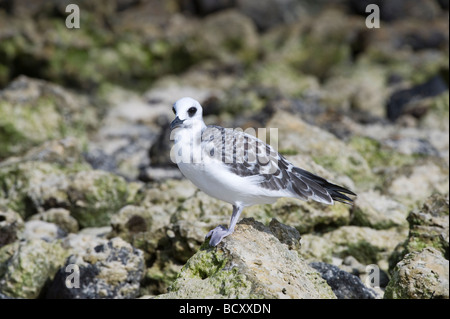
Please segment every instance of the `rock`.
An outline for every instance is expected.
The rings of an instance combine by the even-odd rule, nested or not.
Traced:
[[[414,252],[420,251],[426,247],[431,247],[441,253],[447,260],[449,256],[449,202],[448,195],[434,194],[423,202],[422,207],[413,209],[409,214],[407,218],[409,225],[409,231],[408,238],[399,246],[397,251],[391,256],[390,260],[391,268],[407,254]]]
[[[249,63],[255,60],[258,56],[259,40],[255,27],[252,21],[244,15],[235,10],[231,9],[209,15],[204,19],[200,33],[195,35],[192,43],[193,51],[193,55],[199,58],[211,58],[220,62]]]
[[[21,214],[25,218],[51,208],[66,208],[77,221],[81,227],[108,225],[110,216],[128,203],[132,202],[140,185],[133,183],[127,183],[122,177],[103,171],[91,170],[86,167],[80,166],[64,169],[48,163],[31,161],[0,167],[0,177],[7,192],[0,194],[0,202]]]
[[[352,207],[351,215],[352,223],[354,225],[370,227],[376,229],[388,229],[392,227],[407,227],[406,217],[408,213],[408,210],[406,206],[376,191],[360,192]]]
[[[314,262],[309,265],[318,271],[321,275],[323,279],[325,279],[332,289],[338,299],[377,299],[378,295],[373,289],[366,287],[360,279],[356,276],[342,270],[335,266],[321,262]]]
[[[299,19],[302,14],[306,13],[301,3],[291,0],[270,0],[263,3],[253,0],[237,0],[237,6],[241,12],[250,17],[261,31],[265,31],[277,25],[287,23],[291,23]]]
[[[386,230],[376,230],[368,227],[348,226],[343,226],[335,230],[325,233],[320,236],[315,235],[303,236],[302,241],[302,247],[309,247],[309,255],[326,257],[320,261],[329,261],[334,257],[344,258],[348,256],[352,256],[357,259],[360,263],[367,265],[372,264],[377,264],[380,269],[384,271],[388,271],[388,258],[395,249],[398,244],[403,242],[407,236],[407,230],[397,229],[393,228]],[[311,241],[315,241],[318,236],[324,239],[315,244],[306,243],[306,240]],[[318,250],[311,253],[312,247]]]
[[[46,298],[57,299],[61,298],[70,299],[114,298],[118,299],[133,298],[137,297],[144,269],[144,262],[143,253],[130,245],[119,238],[114,238],[104,244],[96,246],[92,249],[88,248],[84,254],[78,254],[70,256],[63,267],[57,272],[53,281],[49,286],[46,296]],[[70,288],[66,286],[66,277],[73,271],[66,272],[68,265],[76,265],[75,269],[79,269],[79,288]],[[74,278],[73,285],[78,284]]]
[[[113,174],[102,171],[97,171],[81,171],[72,176],[71,184],[68,188],[67,193],[71,206],[71,214],[78,222],[81,227],[105,226],[109,224],[111,215],[115,213],[121,208],[127,204],[129,199],[131,187],[123,178]]]
[[[336,298],[329,287],[316,271],[311,268],[298,254],[295,250],[290,250],[286,244],[281,243],[272,230],[280,226],[277,222],[272,223],[272,229],[252,219],[243,219],[237,226],[234,234],[228,237],[216,248],[209,247],[206,242],[199,251],[191,257],[181,271],[178,277],[171,286],[169,293],[157,297],[160,298],[299,298]],[[274,232],[283,234],[283,241],[298,241],[298,233],[293,239],[289,234],[294,234],[295,230],[291,228],[289,232],[282,230]]]
[[[367,17],[366,7],[370,4],[374,4],[378,6],[380,10],[380,18],[385,21],[393,21],[401,19],[411,18],[412,17],[426,21],[431,20],[436,17],[439,11],[438,5],[435,1],[429,0],[418,3],[406,0],[398,0],[386,2],[381,0],[362,0],[350,0],[348,3],[349,7],[356,13]]]
[[[420,162],[421,156],[416,155],[433,156],[448,159],[449,139],[448,134],[444,133],[447,124],[442,123],[449,117],[444,112],[445,104],[440,104],[440,110],[433,117],[431,112],[428,121],[439,116],[441,120],[434,122],[433,127],[429,127],[428,124],[423,124],[424,128],[405,127],[400,125],[372,124],[361,125],[347,120],[346,126],[354,135],[350,140],[350,145],[359,151],[366,159],[372,168],[378,172],[383,173],[383,166],[388,166],[388,169],[384,169],[386,171],[399,168],[405,165]]]
[[[267,127],[278,128],[278,149],[292,149],[303,155],[304,154],[311,156],[314,161],[331,171],[350,176],[356,183],[367,184],[373,177],[371,170],[365,159],[356,151],[330,133],[315,126],[309,125],[300,119],[282,111],[277,111],[267,125]]]
[[[26,222],[25,221],[25,225],[23,233],[21,234],[21,238],[28,240],[37,239],[41,239],[48,242],[50,242],[63,237],[67,234],[55,224],[39,220],[31,220]]]
[[[196,190],[194,186],[187,180],[167,180],[143,191],[145,195],[140,205],[128,205],[124,207],[116,214],[111,219],[112,231],[108,234],[109,238],[119,236],[137,248],[143,251],[147,266],[141,290],[153,295],[167,292],[167,288],[174,279],[187,259],[192,256],[201,244],[196,241],[202,241],[206,233],[201,235],[201,239],[197,237],[193,239],[191,234],[196,233],[195,226],[199,224],[186,221],[177,222],[176,217],[171,221],[172,216],[186,198],[192,197]]]
[[[426,114],[421,119],[420,124],[421,128],[425,128],[431,130],[439,130],[444,132],[449,130],[449,91],[435,97],[423,100],[422,99],[423,104],[422,108],[427,110]],[[442,149],[436,145],[438,143],[432,143],[438,150]]]
[[[397,120],[408,108],[407,106],[409,102],[415,101],[422,99],[439,95],[444,92],[448,90],[448,84],[439,76],[435,76],[425,82],[408,89],[401,90],[393,93],[389,99],[387,106],[387,117],[392,121]],[[421,117],[427,110],[418,110],[414,111],[414,108],[410,108],[410,112],[417,117]]]
[[[126,241],[133,244],[133,239],[140,233],[148,231],[150,229],[153,222],[153,211],[144,207],[128,205],[121,209],[118,213],[112,216],[111,219],[112,233],[109,235],[114,237],[119,236]]]
[[[29,220],[40,220],[46,222],[52,223],[58,226],[62,230],[67,233],[78,233],[79,227],[77,220],[71,216],[69,211],[63,208],[53,208],[46,211],[31,216]]]
[[[182,12],[187,12],[201,16],[202,16],[218,11],[230,8],[235,5],[235,0],[222,0],[218,1],[214,0],[199,0],[195,1],[183,0],[178,0]]]
[[[27,218],[39,211],[39,209],[54,207],[68,207],[68,197],[66,191],[69,185],[69,180],[62,170],[58,166],[47,163],[35,161],[12,164],[0,168],[0,178],[7,192],[0,194],[0,202],[18,212],[23,218]]]
[[[323,87],[323,93],[320,100],[323,104],[330,108],[338,108],[344,110],[350,110],[354,112],[365,112],[374,116],[381,118],[385,117],[385,103],[388,97],[389,91],[386,85],[387,79],[387,70],[377,65],[373,65],[364,61],[359,61],[349,70],[345,69],[338,73],[338,75],[328,78]]]
[[[412,205],[419,201],[423,201],[432,194],[436,192],[437,193],[445,194],[449,192],[448,166],[441,165],[437,162],[431,160],[420,162],[400,168],[398,171],[391,175],[385,186],[387,191],[391,196],[404,203]]]
[[[62,247],[71,253],[70,254],[76,255],[80,255],[84,254],[89,250],[93,250],[97,246],[106,244],[108,241],[106,238],[105,234],[98,234],[98,228],[86,228],[76,234],[71,233],[60,240]]]
[[[48,281],[52,280],[56,272],[63,264],[69,253],[67,250],[63,249],[61,245],[57,240],[50,243],[40,239],[32,239],[32,240],[19,242],[10,256],[6,261],[1,257],[3,272],[3,276],[0,276],[0,290],[4,294],[10,297],[21,298],[35,298],[39,297]],[[9,246],[4,246],[3,249],[7,248]],[[16,245],[14,243],[9,245]]]
[[[14,211],[10,209],[0,209],[0,248],[15,241],[19,238],[20,234],[23,230],[24,224],[23,220],[19,214]]]
[[[261,210],[266,211],[266,216],[272,216],[280,220],[281,222],[296,228],[301,234],[315,232],[324,232],[348,224],[350,220],[350,212],[348,206],[337,203],[333,205],[325,205],[311,201],[307,202],[292,198],[280,198],[274,204],[261,207],[257,206],[251,207],[245,210],[245,215],[257,218],[261,214]]]
[[[449,299],[449,261],[443,257],[441,253],[432,247],[427,247],[422,250],[410,253],[403,258],[403,260],[398,263],[394,269],[391,280],[386,288],[385,299],[428,299],[432,298],[441,299]]]
[[[301,249],[299,253],[302,257],[309,262],[317,261],[321,261],[327,263],[332,263],[333,259],[333,243],[329,241],[329,239],[317,234],[303,234],[301,241]]]
[[[54,84],[21,76],[14,81],[6,88],[0,92],[0,128],[2,132],[0,136],[0,158],[22,153],[30,148],[48,140],[61,138],[71,135],[82,137],[86,135],[86,131],[93,128],[96,122],[96,114],[85,97],[75,95],[59,86]]]
[[[4,166],[19,162],[32,161],[37,161],[60,165],[63,166],[73,166],[81,164],[81,165],[86,164],[81,151],[81,141],[74,137],[70,136],[63,139],[49,141],[32,148],[22,156],[18,157],[10,157],[3,161],[0,166]]]
[[[105,99],[110,106],[105,114],[101,125],[90,140],[86,154],[87,161],[96,169],[106,170],[125,177],[131,180],[136,180],[138,176],[140,168],[148,166],[149,162],[148,151],[152,144],[155,143],[159,129],[158,117],[170,111],[170,107],[166,106],[167,112],[151,104],[146,102],[144,98],[134,93],[113,86],[108,93],[105,93]]]

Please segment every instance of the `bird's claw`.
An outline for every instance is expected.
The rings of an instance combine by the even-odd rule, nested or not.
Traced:
[[[222,240],[222,239],[230,234],[231,234],[227,228],[221,225],[218,226],[209,232],[208,233],[205,237],[206,238],[212,237],[211,238],[209,244],[214,247],[218,245]]]

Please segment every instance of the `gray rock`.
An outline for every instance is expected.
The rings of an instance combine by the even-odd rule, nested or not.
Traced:
[[[433,298],[442,299],[440,298],[449,299],[449,261],[443,257],[441,253],[432,247],[427,247],[420,251],[412,252],[405,256],[396,266],[393,271],[391,280],[386,288],[384,298],[389,299],[428,299]]]
[[[77,220],[71,216],[69,211],[63,208],[53,208],[46,211],[31,216],[30,220],[39,220],[55,224],[61,229],[67,233],[75,233],[79,231],[79,226]]]
[[[118,88],[107,95],[109,107],[96,133],[92,137],[87,148],[86,157],[87,161],[96,169],[100,169],[112,172],[126,177],[132,180],[136,180],[138,176],[140,167],[145,167],[149,165],[148,150],[155,141],[158,133],[157,119],[161,111],[153,105],[147,102],[140,96],[132,92]]]
[[[0,247],[6,245],[15,241],[19,238],[19,234],[23,231],[24,224],[22,219],[20,215],[14,211],[10,209],[0,209]]]
[[[235,232],[215,248],[209,247],[206,242],[198,252],[189,259],[171,286],[169,293],[157,297],[160,298],[330,298],[334,300],[335,296],[331,289],[315,270],[310,267],[298,254],[296,250],[291,250],[293,242],[298,241],[299,235],[294,228],[287,229],[287,226],[280,227],[280,223],[274,222],[268,227],[252,219],[243,219],[237,226]],[[281,240],[290,244],[283,244],[276,236],[281,236]]]
[[[390,256],[390,263],[391,269],[406,255],[410,253],[420,251],[425,247],[432,247],[441,253],[447,260],[449,256],[449,199],[448,195],[443,195],[435,193],[424,201],[420,208],[416,208],[411,211],[407,218],[409,225],[409,231],[408,238],[402,244],[398,246],[396,251]]]
[[[70,92],[57,85],[40,80],[32,79],[21,75],[6,88],[0,92],[0,127],[2,134],[0,153],[0,158],[23,153],[31,148],[51,139],[57,139],[72,135],[79,137],[86,136],[87,131],[93,128],[97,120],[96,114],[85,97]]]
[[[408,210],[406,206],[376,191],[360,192],[354,203],[351,214],[352,216],[352,224],[370,227],[376,229],[388,229],[392,227],[402,227],[406,228],[408,224],[406,220]]]
[[[328,264],[321,262],[314,262],[309,264],[312,268],[316,269],[327,282],[330,286],[338,299],[377,299],[378,295],[373,289],[366,287],[360,279],[356,276],[344,271],[340,269],[336,266]]]
[[[108,226],[110,216],[129,202],[134,196],[141,185],[137,183],[127,183],[124,178],[104,171],[94,170],[82,165],[69,168],[62,168],[58,165],[35,161],[29,161],[10,164],[0,168],[0,177],[9,192],[0,194],[0,203],[18,212],[22,217],[27,218],[34,214],[45,211],[50,208],[66,208],[71,212],[71,216],[76,219],[81,227],[98,226]]]
[[[136,249],[119,238],[114,238],[106,243],[88,249],[83,253],[70,256],[63,267],[59,269],[48,289],[46,297],[53,299],[57,298],[80,299],[103,298],[113,298],[120,299],[137,297],[139,292],[140,284],[144,271],[144,260],[142,251]],[[79,287],[67,285],[66,283],[67,277],[75,270],[70,270],[69,265],[76,265],[74,269],[79,270]],[[77,279],[72,279],[72,285],[78,285]]]
[[[237,3],[239,10],[251,18],[260,30],[266,30],[280,24],[291,23],[297,20],[304,13],[306,13],[300,2],[291,0],[270,0],[262,2],[253,0],[238,0]]]
[[[3,247],[0,251],[0,291],[4,294],[10,297],[21,298],[36,298],[41,295],[46,284],[53,279],[58,269],[64,264],[69,252],[62,247],[60,242],[54,241],[50,243],[40,239],[34,239],[27,241],[16,242]]]
[[[314,161],[329,170],[344,175],[351,176],[357,185],[361,184],[366,187],[374,177],[367,162],[359,153],[342,141],[330,133],[318,127],[306,123],[301,119],[285,112],[280,111],[275,113],[271,120],[267,123],[267,127],[273,127],[278,129],[279,150],[287,149],[296,151],[300,154],[305,154],[311,156]]]
[[[66,232],[64,231],[55,224],[39,220],[30,220],[25,223],[24,232],[20,235],[21,239],[29,240],[36,239],[41,239],[50,242],[63,237],[66,236]]]
[[[352,256],[361,263],[367,265],[376,263],[381,270],[387,272],[389,268],[389,264],[388,260],[398,245],[404,242],[408,235],[407,229],[399,229],[393,228],[386,230],[376,230],[368,227],[350,226],[343,226],[335,230],[320,235],[312,234],[307,234],[302,236],[302,244],[301,255],[311,261],[323,261],[328,263],[332,262],[333,256],[344,259],[348,256]]]

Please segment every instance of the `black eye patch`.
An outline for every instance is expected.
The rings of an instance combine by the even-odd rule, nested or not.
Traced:
[[[194,116],[197,110],[195,107],[190,107],[192,108],[189,108],[187,112],[188,112],[189,117],[190,117]]]
[[[174,107],[172,107],[172,110],[175,115],[176,115],[176,111]]]

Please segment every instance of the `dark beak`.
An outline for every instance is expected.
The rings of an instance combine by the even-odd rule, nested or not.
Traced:
[[[178,116],[171,122],[170,126],[170,130],[172,130],[182,125],[184,121],[185,120],[180,120]]]

